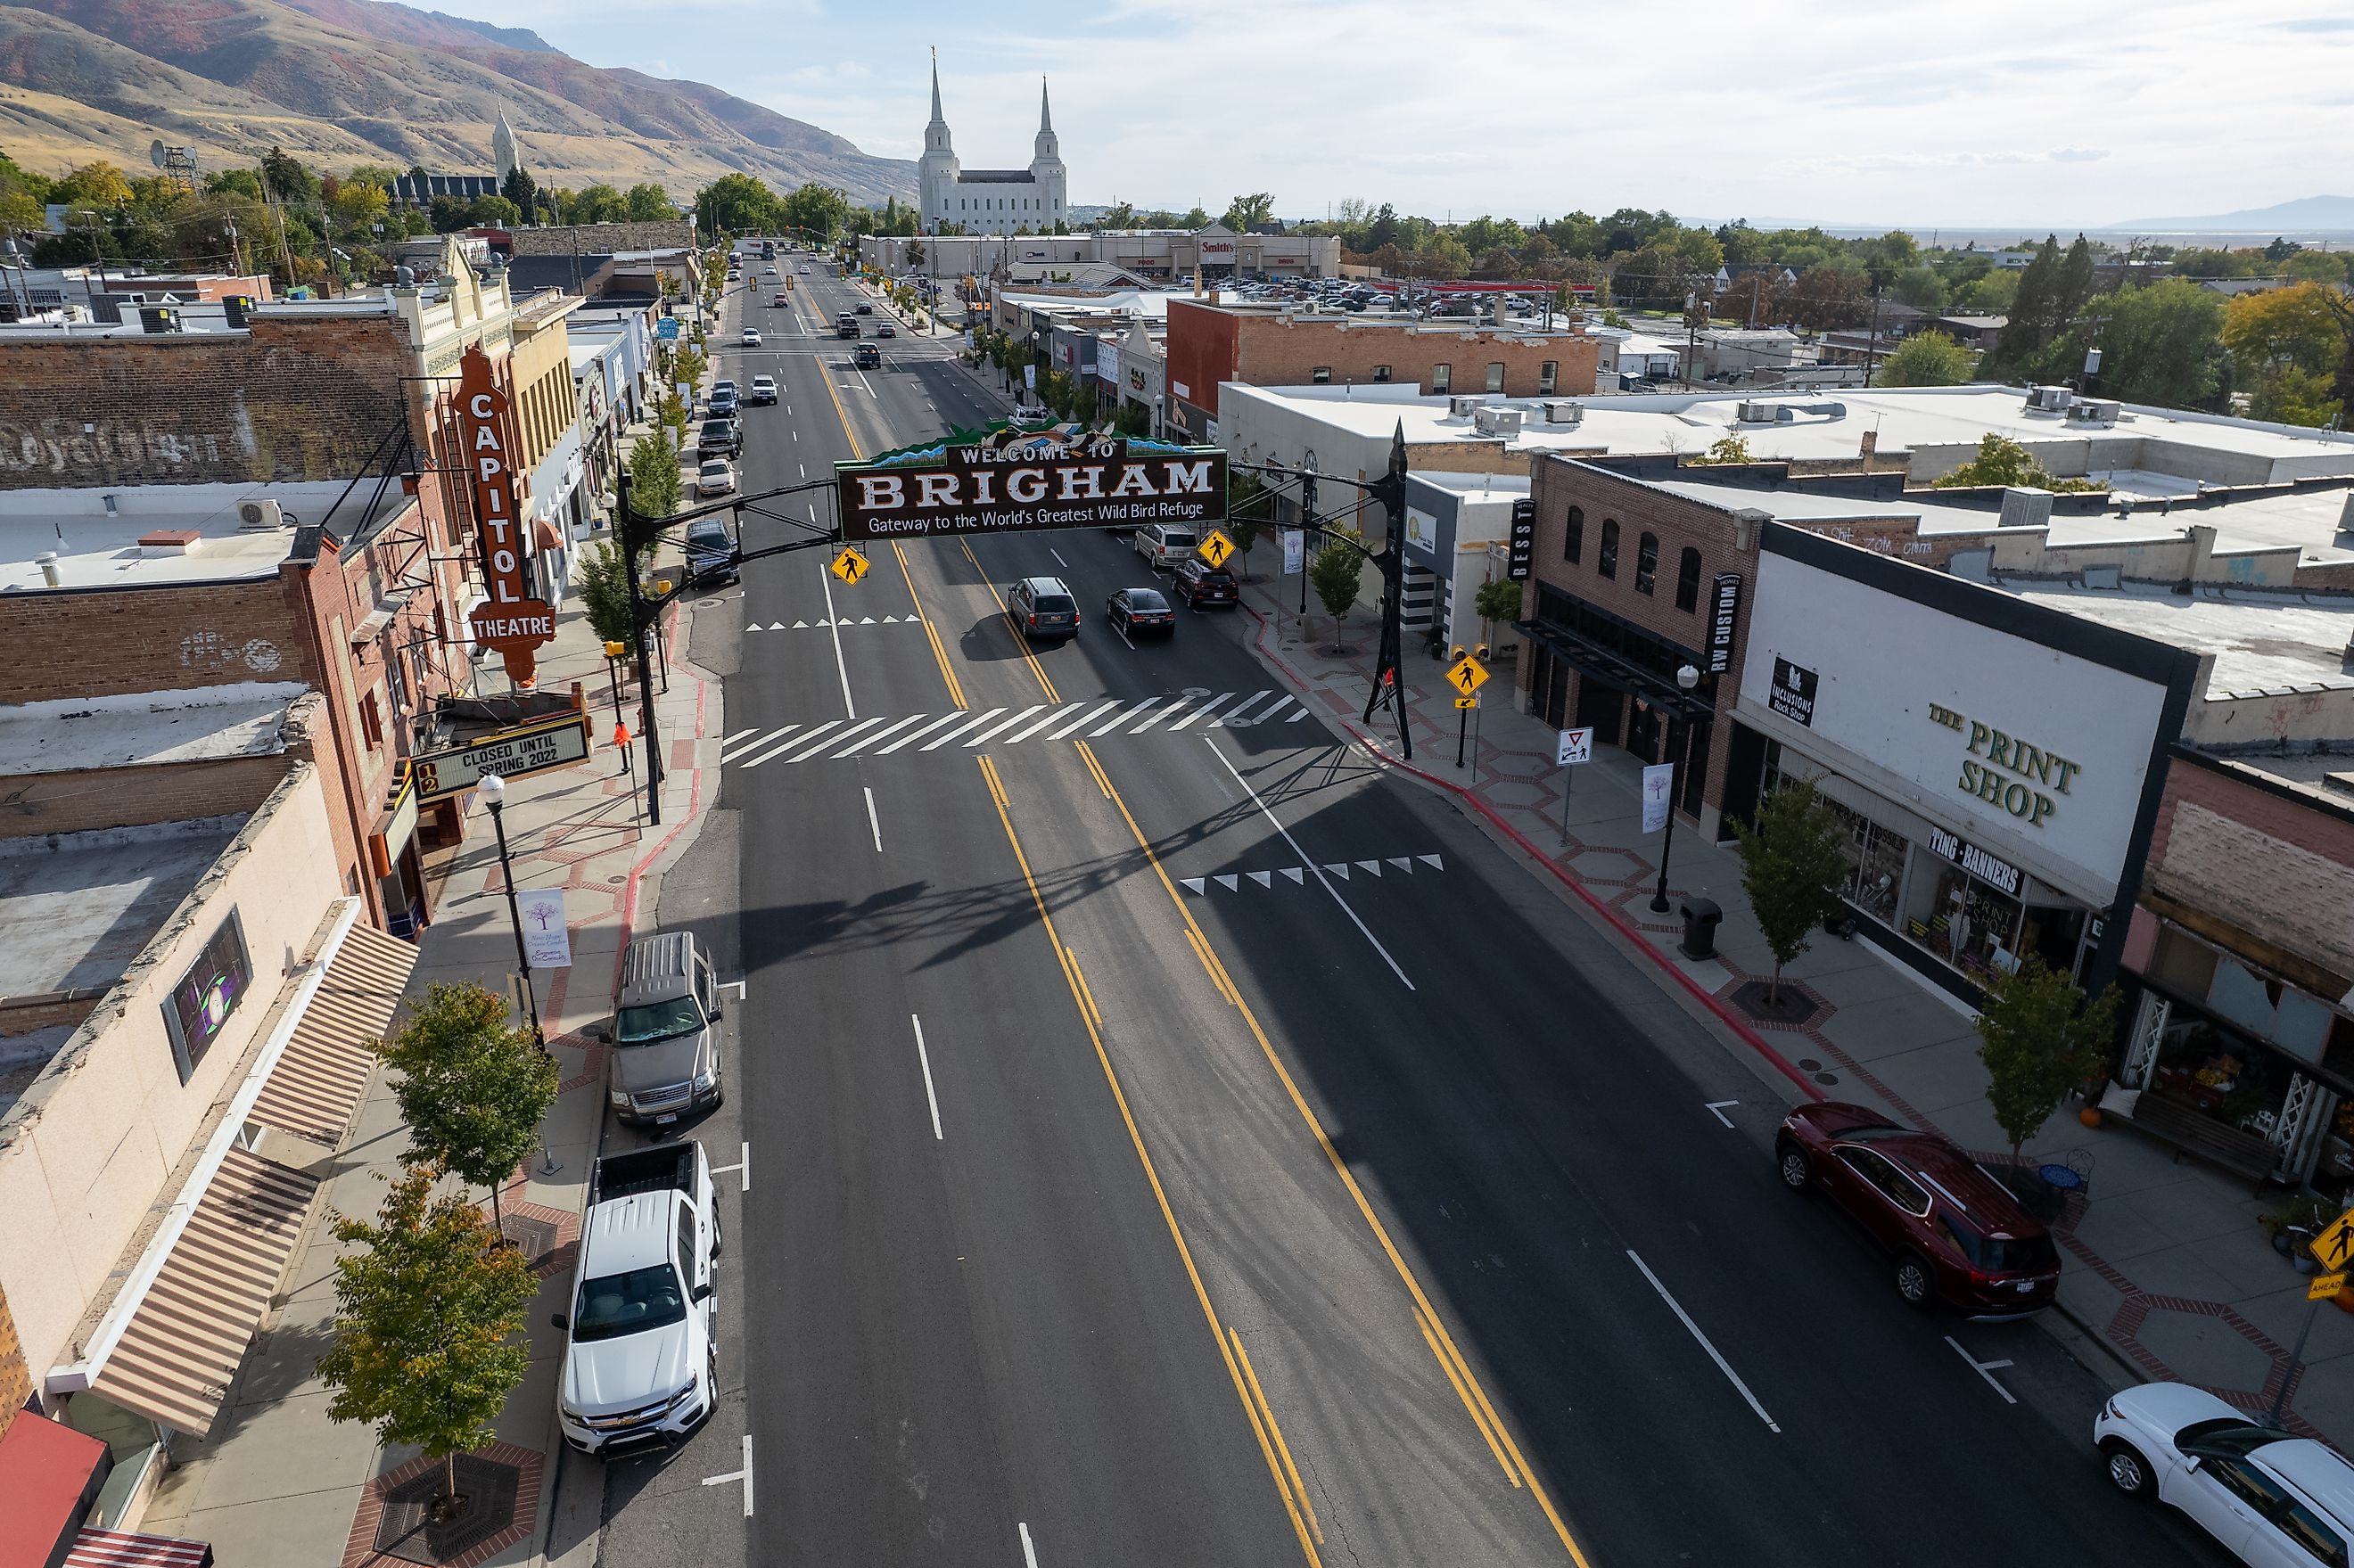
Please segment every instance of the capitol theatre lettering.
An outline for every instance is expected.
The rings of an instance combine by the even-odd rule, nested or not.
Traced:
[[[536,649],[555,636],[555,611],[533,594],[525,552],[525,528],[518,513],[522,488],[514,469],[513,429],[507,396],[498,385],[489,358],[478,344],[469,347],[461,357],[458,403],[461,457],[466,465],[487,599],[470,616],[477,642],[498,652],[511,682],[525,688],[534,683]]]

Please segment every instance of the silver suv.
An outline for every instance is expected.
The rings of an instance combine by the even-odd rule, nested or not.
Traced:
[[[1063,580],[1051,577],[1034,577],[1017,580],[1006,594],[1009,613],[1024,637],[1033,641],[1044,638],[1063,639],[1076,635],[1082,619],[1075,598]]]
[[[616,1000],[610,1103],[623,1122],[643,1126],[672,1126],[686,1114],[719,1105],[723,1097],[720,1054],[721,999],[706,950],[690,932],[671,932],[631,942],[624,956]]]

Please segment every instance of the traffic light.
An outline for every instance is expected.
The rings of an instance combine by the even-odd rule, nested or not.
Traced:
[[[1458,662],[1466,656],[1467,652],[1466,645],[1459,643],[1456,643],[1451,646],[1449,657],[1451,662]]]
[[[1480,642],[1476,647],[1473,653],[1473,657],[1483,663],[1490,662],[1491,657],[1490,645],[1485,642]]]

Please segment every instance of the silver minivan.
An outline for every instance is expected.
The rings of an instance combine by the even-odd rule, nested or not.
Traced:
[[[658,934],[631,942],[624,956],[616,999],[610,1102],[624,1122],[654,1127],[672,1125],[689,1113],[716,1106],[723,1098],[720,1054],[721,999],[705,948],[689,932]]]

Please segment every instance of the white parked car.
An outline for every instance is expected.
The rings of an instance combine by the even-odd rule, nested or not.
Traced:
[[[2206,1530],[2240,1563],[2264,1568],[2346,1568],[2354,1534],[2354,1464],[2325,1444],[2264,1425],[2208,1392],[2186,1384],[2161,1383],[2127,1389],[2109,1400],[2094,1424],[2094,1436],[2112,1482],[2129,1496],[2158,1499],[2183,1511]]]
[[[737,477],[733,466],[726,459],[710,459],[700,462],[695,488],[698,496],[711,497],[731,493],[737,489]]]
[[[762,334],[757,328],[746,327],[741,332],[740,340],[742,346],[762,346]]]

